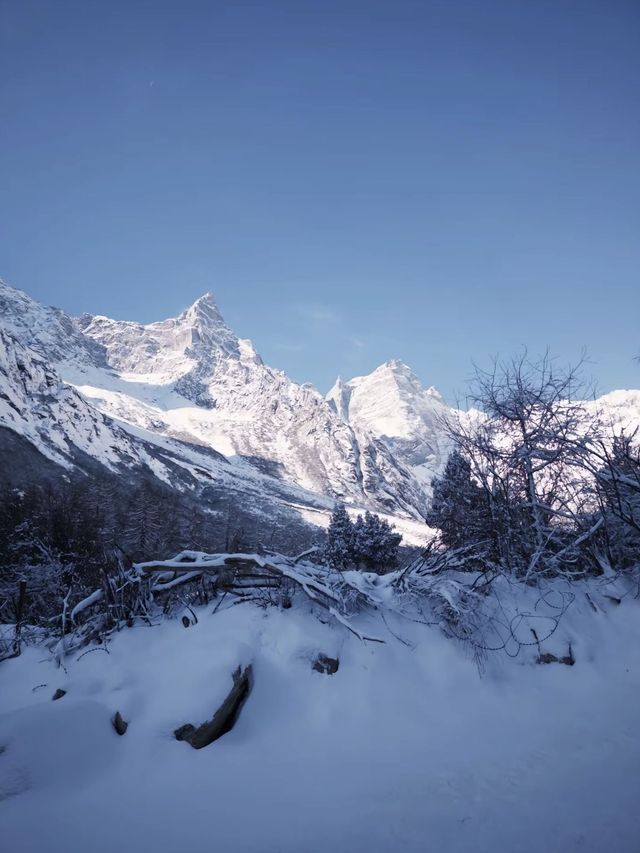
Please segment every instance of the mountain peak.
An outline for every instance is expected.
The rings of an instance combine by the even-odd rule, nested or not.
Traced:
[[[179,319],[195,320],[205,325],[212,324],[216,326],[225,325],[214,297],[210,292],[206,292],[193,302],[194,303],[181,314]]]
[[[213,307],[217,309],[217,304],[213,295],[209,290],[197,298],[193,303],[192,307],[201,306],[206,306]]]
[[[238,338],[225,322],[212,294],[208,292],[201,296],[174,321],[179,328],[187,332],[191,337],[192,344],[201,343],[207,350],[211,347],[222,350],[229,354],[237,354],[239,345]]]
[[[412,369],[400,359],[392,359],[385,362],[378,367],[374,372],[381,371],[387,371],[403,375],[413,375]]]

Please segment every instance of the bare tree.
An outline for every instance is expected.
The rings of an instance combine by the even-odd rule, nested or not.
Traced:
[[[491,559],[529,581],[538,574],[583,571],[585,566],[578,566],[585,545],[601,526],[602,520],[589,518],[588,496],[585,487],[585,455],[591,432],[590,419],[583,402],[589,391],[581,376],[585,357],[574,366],[559,368],[548,352],[534,360],[524,351],[507,361],[495,359],[490,370],[476,368],[468,398],[471,409],[448,422],[447,428],[455,447],[469,462],[474,479],[484,491],[487,509]],[[585,527],[587,519],[594,523]]]
[[[592,478],[592,491],[598,503],[603,526],[594,555],[602,571],[627,570],[640,564],[640,443],[638,439],[638,429],[628,435],[608,424],[600,435],[590,442],[585,460]]]

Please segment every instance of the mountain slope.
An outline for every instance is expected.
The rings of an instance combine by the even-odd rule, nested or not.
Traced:
[[[111,423],[91,406],[77,390],[62,382],[56,371],[49,366],[42,357],[18,342],[12,335],[0,328],[0,422],[6,427],[26,438],[47,458],[65,467],[73,467],[80,452],[95,458],[112,471],[122,466],[134,465],[151,467],[153,463],[148,453],[140,447],[136,447],[127,433]],[[156,474],[167,474],[156,467]]]
[[[27,347],[40,355],[51,365],[73,365],[81,367],[88,364],[105,367],[106,363],[104,351],[100,345],[83,334],[73,319],[57,308],[41,305],[22,291],[11,287],[0,279],[0,328],[14,337],[22,346]]]

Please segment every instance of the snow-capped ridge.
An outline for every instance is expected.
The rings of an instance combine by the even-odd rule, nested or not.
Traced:
[[[228,457],[247,458],[281,472],[281,476],[306,489],[418,518],[425,513],[425,500],[420,487],[403,464],[393,456],[389,448],[366,431],[358,434],[311,383],[296,384],[284,373],[264,364],[250,341],[240,338],[226,325],[211,294],[205,294],[175,318],[144,325],[96,317],[81,320],[84,334],[104,347],[108,366],[119,378],[117,395],[101,389],[102,379],[82,387],[103,411],[139,427],[156,429],[183,437],[190,435],[196,443],[207,445]]]
[[[59,309],[39,303],[23,291],[13,287],[0,279],[0,324],[5,331],[13,335],[18,343],[32,350],[52,362],[71,364],[84,368],[88,365],[105,366],[105,352],[99,343],[86,337],[76,324],[74,320]]]
[[[176,440],[221,454],[238,469],[256,471],[273,481],[273,490],[300,489],[324,502],[335,499],[400,516],[424,518],[433,477],[441,473],[449,451],[446,424],[451,412],[437,388],[424,386],[411,368],[398,358],[385,361],[368,374],[345,380],[340,377],[324,398],[311,383],[295,383],[283,372],[264,364],[250,340],[240,339],[225,321],[211,292],[205,293],[175,317],[144,324],[88,314],[73,319],[60,310],[41,305],[26,294],[0,281],[0,327],[23,347],[38,355],[31,372],[51,370],[60,386],[56,404],[38,408],[41,401],[35,386],[26,394],[16,365],[6,367],[5,395],[24,411],[20,415],[7,403],[0,418],[37,445],[42,440],[51,449],[67,432],[73,444],[92,454],[99,443],[89,441],[94,422],[105,437],[110,430],[101,415],[117,420],[132,436],[150,437],[159,444]],[[627,431],[640,424],[640,391],[615,391],[589,405],[599,408]],[[82,399],[82,422],[75,431],[67,402],[75,402]],[[186,451],[171,447],[177,457]]]
[[[400,359],[392,359],[382,363],[368,374],[358,376],[346,381],[339,377],[325,397],[328,399],[333,399],[337,391],[343,392],[345,388],[352,390],[362,385],[369,385],[373,383],[387,383],[390,389],[395,386],[408,390],[426,394],[444,403],[444,397],[434,385],[425,389],[420,380],[412,368]]]
[[[226,324],[211,294],[207,292],[176,317],[145,324],[136,322],[114,320],[103,316],[84,315],[76,321],[86,336],[104,345],[109,366],[130,375],[143,377],[145,381],[161,385],[178,381],[194,371],[201,373],[211,367],[218,357],[241,358],[240,340]],[[256,358],[245,343],[244,350],[248,357]]]

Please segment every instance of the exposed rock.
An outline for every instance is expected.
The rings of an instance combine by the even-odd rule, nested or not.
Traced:
[[[571,646],[569,646],[569,654],[560,658],[551,653],[540,654],[537,659],[537,662],[542,664],[555,663],[560,663],[569,666],[573,666],[575,663],[575,659],[573,655]]]
[[[117,711],[114,716],[112,720],[112,724],[114,729],[118,735],[123,736],[126,732],[128,727],[128,723],[122,717],[119,711]]]
[[[233,686],[225,699],[211,719],[197,727],[191,724],[184,724],[173,732],[177,740],[186,741],[195,749],[199,749],[210,744],[232,729],[237,719],[241,709],[252,687],[252,668],[249,664],[243,671],[240,666],[233,674]]]
[[[53,702],[61,698],[66,695],[66,691],[60,688],[57,688],[52,698]]]
[[[334,674],[338,671],[339,665],[339,660],[336,658],[332,658],[320,653],[315,660],[312,666],[313,670],[325,674]]]

